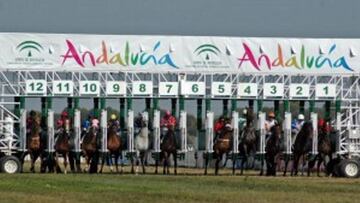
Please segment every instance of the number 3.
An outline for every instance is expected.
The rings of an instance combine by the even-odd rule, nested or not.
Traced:
[[[271,85],[270,88],[273,89],[269,92],[272,94],[276,94],[277,92],[277,87],[275,85]]]

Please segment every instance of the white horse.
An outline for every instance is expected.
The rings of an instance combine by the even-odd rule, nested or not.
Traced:
[[[143,172],[144,175],[145,173],[145,160],[147,157],[149,149],[149,136],[148,121],[148,117],[144,113],[142,114],[141,115],[141,128],[137,134],[137,135],[135,138],[135,142],[136,158],[135,156],[136,164],[136,174],[138,174],[139,168],[139,163],[140,161],[142,166]],[[133,165],[132,163],[132,167],[133,169]]]

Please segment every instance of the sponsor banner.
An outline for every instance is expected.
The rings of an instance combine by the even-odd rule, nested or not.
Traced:
[[[260,38],[212,37],[166,36],[90,35],[66,34],[4,33],[0,33],[0,70],[41,70],[76,71],[145,71],[149,72],[170,71],[194,71],[254,73],[323,74],[354,74],[360,72],[360,58],[357,54],[360,50],[360,39],[324,39]]]

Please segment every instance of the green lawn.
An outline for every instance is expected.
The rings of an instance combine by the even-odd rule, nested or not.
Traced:
[[[106,202],[144,202],[148,203],[155,202],[161,203],[178,202],[277,202],[360,202],[360,180],[356,179],[346,179],[307,177],[271,177],[245,176],[211,176],[181,175],[177,176],[149,175],[117,175],[107,174],[99,175],[77,174],[18,174],[12,175],[0,174],[0,202],[48,202],[52,203],[61,202],[93,202],[97,203]]]

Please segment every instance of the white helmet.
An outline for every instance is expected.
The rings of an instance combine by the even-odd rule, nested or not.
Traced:
[[[299,114],[298,116],[298,120],[304,120],[305,118],[303,114]]]
[[[246,115],[247,114],[247,110],[246,107],[243,111],[243,114]]]

